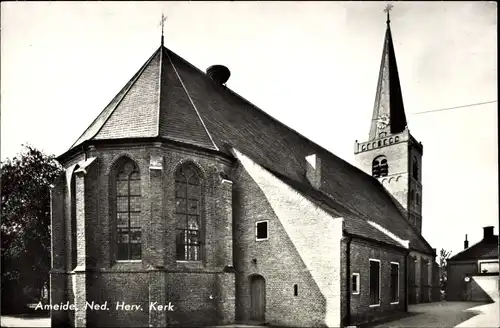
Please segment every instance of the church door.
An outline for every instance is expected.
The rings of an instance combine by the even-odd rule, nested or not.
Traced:
[[[265,306],[266,308],[265,299],[266,299],[265,292],[265,279],[261,276],[251,276],[251,312],[250,319],[257,321],[265,321]]]

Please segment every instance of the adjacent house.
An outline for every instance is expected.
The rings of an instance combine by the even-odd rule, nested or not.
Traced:
[[[483,228],[484,232],[482,240],[475,244],[469,247],[469,243],[466,236],[464,243],[464,250],[447,260],[447,300],[452,301],[490,301],[498,299],[499,267],[498,254],[498,235],[494,235],[494,226],[488,226]]]

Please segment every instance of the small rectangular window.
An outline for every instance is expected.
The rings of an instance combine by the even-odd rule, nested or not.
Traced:
[[[268,239],[268,221],[258,221],[260,222],[256,222],[256,239],[257,241],[266,240]]]
[[[298,286],[296,283],[294,286],[294,296],[298,296]]]
[[[359,294],[360,281],[359,280],[359,273],[353,273],[352,276],[351,286],[352,294]]]

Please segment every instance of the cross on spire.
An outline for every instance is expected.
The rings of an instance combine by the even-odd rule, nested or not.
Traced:
[[[389,4],[385,7],[384,12],[386,12],[387,16],[387,24],[391,23],[390,22],[390,14],[389,14],[393,7],[393,5],[391,4]]]
[[[161,21],[159,25],[161,26],[161,44],[163,47],[164,43],[164,23],[167,19],[168,16],[166,16],[162,13]]]

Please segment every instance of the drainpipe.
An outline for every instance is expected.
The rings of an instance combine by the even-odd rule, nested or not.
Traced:
[[[350,259],[350,252],[352,237],[348,235],[345,240],[346,240],[346,280],[347,284],[346,293],[346,312],[344,326],[350,325],[351,317],[351,280]]]
[[[408,264],[410,260],[410,251],[407,251],[407,253],[405,257],[405,266],[404,264],[405,270],[404,289],[405,296],[404,303],[404,312],[408,312],[408,299],[409,295],[408,290],[409,292],[408,286],[409,274],[411,274],[409,271],[409,266]]]

